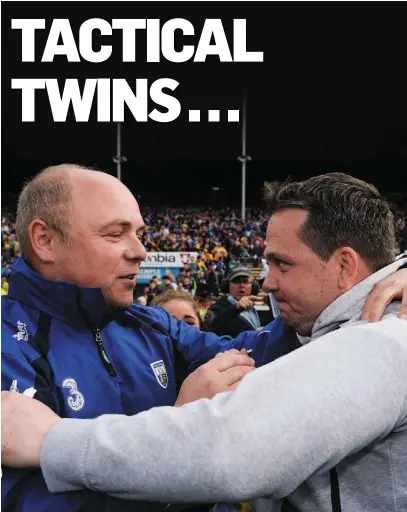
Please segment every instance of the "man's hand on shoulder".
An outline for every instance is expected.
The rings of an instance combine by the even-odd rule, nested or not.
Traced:
[[[401,304],[399,314],[399,319],[407,320],[407,269],[402,269],[389,276],[376,284],[366,301],[362,312],[361,319],[373,322],[380,320],[388,304],[394,299],[401,299]]]

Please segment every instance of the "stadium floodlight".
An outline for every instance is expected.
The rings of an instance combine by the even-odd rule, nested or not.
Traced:
[[[126,162],[127,158],[126,157],[122,155],[122,151],[121,130],[121,124],[119,121],[117,124],[117,145],[116,156],[113,157],[113,162],[116,163],[117,171],[117,178],[120,182],[121,180],[121,164]]]
[[[237,158],[242,164],[242,188],[241,195],[241,217],[242,221],[245,221],[246,215],[246,162],[251,160],[251,157],[246,154],[246,92],[243,95],[242,121],[242,154]]]

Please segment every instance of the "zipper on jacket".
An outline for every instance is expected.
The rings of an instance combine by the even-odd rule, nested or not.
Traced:
[[[110,377],[116,377],[117,375],[111,363],[106,354],[103,344],[102,335],[101,337],[100,329],[95,329],[93,330],[92,330],[99,354],[102,360],[104,366],[108,373]]]

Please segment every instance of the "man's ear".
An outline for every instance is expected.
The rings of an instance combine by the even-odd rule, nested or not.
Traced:
[[[32,249],[36,256],[44,263],[55,263],[55,253],[57,238],[57,233],[43,221],[39,219],[35,219],[29,224],[28,231]]]
[[[343,247],[336,250],[335,256],[334,256],[339,266],[338,283],[338,288],[341,290],[346,291],[353,287],[358,280],[357,278],[359,269],[359,257],[355,250],[349,247]]]

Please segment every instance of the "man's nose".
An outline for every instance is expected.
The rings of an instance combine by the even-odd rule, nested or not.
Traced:
[[[125,251],[125,258],[129,260],[134,260],[143,261],[145,260],[147,256],[147,252],[144,246],[141,241],[137,238],[130,244],[129,244]]]
[[[262,287],[263,291],[267,292],[268,293],[275,291],[279,288],[278,284],[278,281],[274,276],[271,270],[263,283]]]

